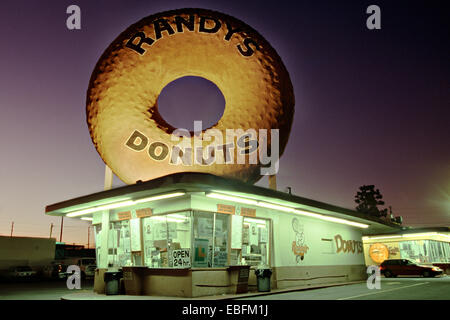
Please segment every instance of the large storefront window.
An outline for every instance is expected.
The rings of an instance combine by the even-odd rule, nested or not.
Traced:
[[[243,223],[242,257],[247,265],[255,266],[260,265],[269,265],[269,222],[268,220],[252,218],[245,217]]]
[[[205,212],[194,212],[193,238],[194,244],[193,267],[225,267],[231,264],[237,264],[238,261],[230,261],[230,243],[229,239],[230,235],[230,225],[232,216],[228,214]]]
[[[146,266],[153,268],[186,267],[190,267],[191,229],[191,224],[190,211],[183,213],[178,213],[149,217],[142,219],[145,263]],[[176,256],[183,255],[183,263],[180,265],[176,264],[178,260],[174,259],[174,254]]]
[[[184,259],[183,267],[189,267],[190,263],[191,233],[190,212],[178,213],[142,218],[136,218],[127,220],[110,222],[108,236],[108,258],[107,263],[109,267],[138,266],[146,266],[154,268],[181,267],[175,266],[172,257],[172,253],[176,250],[184,249],[184,252],[176,251],[175,255],[182,255]]]
[[[132,265],[131,243],[130,224],[130,220],[125,220],[123,221],[109,222],[108,243],[108,260],[107,258],[108,267],[117,267],[128,266]]]
[[[440,263],[450,262],[450,243],[446,242],[431,240],[417,240],[413,241],[404,241],[400,242],[401,257],[422,263]]]
[[[224,267],[229,265],[228,258],[228,237],[229,223],[230,215],[220,214],[216,213],[215,216],[215,223],[214,232],[215,236],[213,262],[213,267]]]
[[[96,251],[96,261],[98,266],[100,266],[102,260],[101,259],[101,240],[100,240],[102,237],[102,225],[100,224],[96,224],[98,225],[94,225],[94,233],[95,241],[96,247],[95,245]]]
[[[262,218],[254,218],[211,212],[188,211],[115,221],[109,222],[107,258],[105,257],[108,267],[145,266],[152,268],[222,268],[230,265],[243,264],[252,266],[269,265],[269,239],[270,221]],[[100,262],[101,242],[97,241],[97,258]],[[99,224],[96,228],[96,235],[100,236],[102,230]]]

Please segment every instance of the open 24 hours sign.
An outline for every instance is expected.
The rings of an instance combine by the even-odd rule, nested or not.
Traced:
[[[172,267],[177,268],[187,268],[191,267],[191,262],[190,249],[188,248],[186,249],[182,249],[172,250],[171,258],[172,266]]]

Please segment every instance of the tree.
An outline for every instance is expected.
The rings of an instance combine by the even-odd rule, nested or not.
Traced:
[[[386,204],[382,200],[383,197],[380,192],[379,189],[375,189],[375,185],[362,185],[359,189],[355,197],[355,202],[359,205],[356,207],[356,211],[369,215],[377,217],[387,217],[387,209],[380,209],[376,206]]]

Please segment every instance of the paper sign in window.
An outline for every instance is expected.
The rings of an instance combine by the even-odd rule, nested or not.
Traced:
[[[127,220],[131,219],[131,211],[125,211],[123,212],[119,212],[118,215],[118,220]]]
[[[242,207],[241,210],[241,216],[254,217],[256,216],[256,209]]]
[[[144,208],[142,209],[138,209],[136,210],[136,214],[137,218],[150,217],[152,214],[152,209],[150,208]]]
[[[218,204],[217,205],[217,211],[218,213],[231,214],[235,214],[235,206],[230,205]]]

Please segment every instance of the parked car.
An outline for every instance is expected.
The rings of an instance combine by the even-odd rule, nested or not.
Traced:
[[[97,266],[95,265],[88,265],[87,267],[86,265],[85,272],[84,270],[85,276],[86,278],[90,278],[95,276],[95,271],[97,268]]]
[[[390,259],[382,262],[380,266],[380,272],[387,278],[391,277],[395,277],[399,275],[413,275],[427,277],[433,277],[437,275],[441,275],[443,272],[443,270],[437,267],[430,265],[419,264],[407,259]]]
[[[43,271],[43,275],[45,278],[58,280],[59,279],[65,279],[67,276],[66,271],[68,266],[66,264],[60,263],[53,263],[50,265],[45,267]]]
[[[95,276],[95,271],[97,267],[96,264],[96,259],[94,258],[79,258],[76,263],[80,268],[81,274],[82,279],[86,278],[93,277]]]
[[[17,266],[13,267],[10,267],[6,275],[9,280],[28,280],[36,278],[37,274],[37,272],[33,270],[30,266]]]

